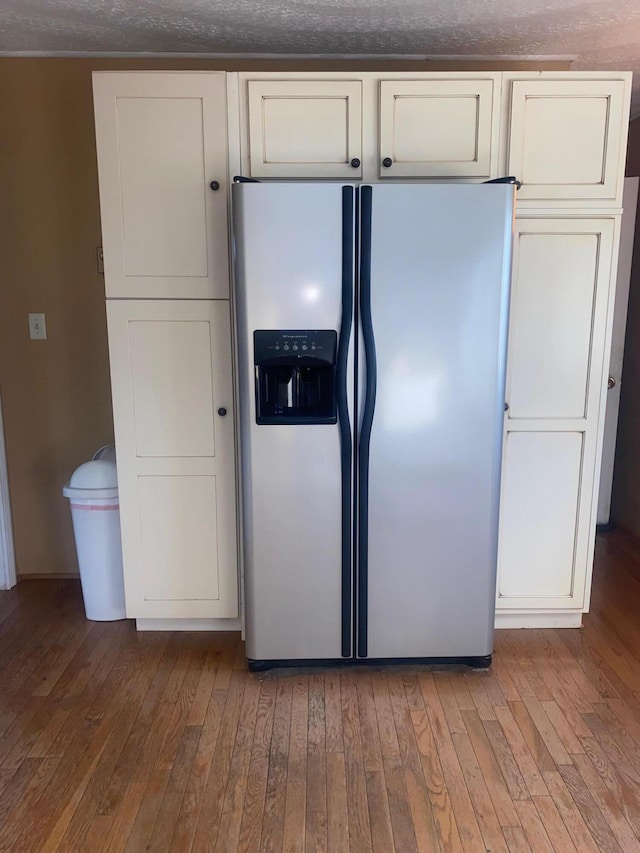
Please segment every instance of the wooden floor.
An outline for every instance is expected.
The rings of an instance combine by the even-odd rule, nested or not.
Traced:
[[[246,672],[242,646],[234,635],[137,633],[130,623],[86,623],[77,585],[69,581],[32,581],[0,594],[0,849],[14,851],[261,851],[500,851],[640,851],[640,550],[620,532],[599,537],[592,611],[583,630],[499,631],[491,672],[435,672],[418,668],[253,675]]]

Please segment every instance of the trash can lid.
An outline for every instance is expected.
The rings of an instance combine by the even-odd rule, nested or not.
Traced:
[[[69,482],[70,487],[78,489],[110,489],[117,488],[117,470],[114,462],[103,459],[98,459],[84,463],[77,468],[72,475]]]
[[[118,495],[117,480],[117,471],[115,462],[99,459],[86,462],[77,468],[72,475],[69,482],[63,487],[63,495],[68,498],[85,499],[103,499],[110,498],[117,499]]]

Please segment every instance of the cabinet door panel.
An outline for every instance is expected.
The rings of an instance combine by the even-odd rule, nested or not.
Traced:
[[[577,530],[579,521],[580,480],[583,450],[583,434],[578,432],[512,432],[507,434],[504,466],[499,556],[498,606],[577,606],[573,599],[582,589],[574,590]]]
[[[623,152],[628,114],[628,102],[624,80],[566,80],[530,79],[511,82],[511,115],[507,172],[517,176],[523,184],[519,194],[519,202],[531,200],[583,201],[590,200],[621,204],[622,183],[624,168]]]
[[[512,285],[511,328],[509,350],[508,394],[510,419],[529,418],[586,418],[590,392],[598,397],[604,345],[604,329],[612,253],[613,224],[607,220],[551,219],[517,220]]]
[[[210,337],[211,333],[209,320],[204,319],[199,321],[185,321],[129,322],[129,341],[136,452],[138,457],[177,457],[184,456],[210,457],[215,455],[215,438]]]
[[[491,177],[495,153],[492,146],[495,79],[452,80],[433,79],[408,81],[382,81],[380,85],[380,177]],[[384,158],[391,158],[391,166],[383,166]]]
[[[138,481],[140,514],[143,587],[145,601],[214,601],[219,598],[217,509],[218,500],[215,476],[192,475],[188,476],[141,476]]]
[[[269,177],[344,178],[351,180],[361,177],[361,164],[354,168],[350,162],[355,158],[361,160],[362,134],[361,97],[361,81],[327,81],[249,80],[248,85],[249,138],[251,175],[258,178]]]
[[[238,614],[235,462],[229,304],[223,301],[158,301],[110,300],[107,306],[120,502],[127,616],[141,618],[234,617]],[[217,413],[222,406],[229,412],[225,417]]]
[[[206,276],[207,269],[205,201],[202,170],[204,147],[201,99],[179,98],[116,98],[125,266],[128,276],[135,277],[150,275],[156,277],[184,276],[201,278]],[[179,163],[179,171],[165,177],[158,174],[166,169],[176,169]]]
[[[226,173],[226,94],[224,73],[104,73],[94,74],[94,97],[106,289],[108,297],[171,298],[227,298],[229,290]],[[214,193],[208,185],[215,178],[222,188]]]

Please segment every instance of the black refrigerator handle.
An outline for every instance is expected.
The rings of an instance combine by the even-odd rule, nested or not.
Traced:
[[[357,657],[367,657],[368,619],[368,519],[369,461],[370,439],[375,406],[377,379],[377,367],[374,335],[371,310],[371,270],[372,186],[362,186],[360,193],[360,249],[359,300],[360,318],[365,352],[366,384],[363,415],[359,438],[358,459],[358,555],[357,582],[357,616],[358,620],[357,637]]]
[[[352,533],[352,436],[349,418],[347,380],[349,345],[353,321],[354,293],[354,187],[344,186],[342,190],[342,313],[338,344],[336,371],[338,420],[341,452],[341,651],[342,657],[351,657],[352,580],[351,575]]]

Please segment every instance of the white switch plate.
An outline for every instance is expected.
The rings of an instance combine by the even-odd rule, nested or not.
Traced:
[[[46,334],[45,313],[28,313],[29,323],[30,339],[35,340],[45,340],[47,336]]]

